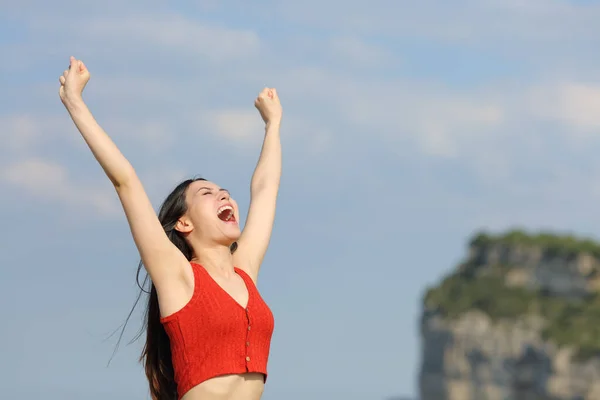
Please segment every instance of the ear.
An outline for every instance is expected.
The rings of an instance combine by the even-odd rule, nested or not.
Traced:
[[[184,217],[181,217],[176,223],[174,228],[178,231],[185,234],[192,232],[194,228],[191,222],[188,218]]]

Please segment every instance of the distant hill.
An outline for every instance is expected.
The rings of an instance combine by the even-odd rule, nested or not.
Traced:
[[[424,296],[421,329],[423,355],[419,380],[421,400],[500,400],[508,398],[531,398],[547,400],[600,399],[600,244],[588,239],[550,233],[532,234],[520,231],[511,231],[500,235],[476,234],[470,242],[468,256],[436,286],[429,289]]]

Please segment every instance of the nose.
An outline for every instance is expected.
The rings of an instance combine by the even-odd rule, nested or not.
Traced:
[[[228,192],[224,191],[222,192],[221,193],[220,200],[229,200],[230,197]]]

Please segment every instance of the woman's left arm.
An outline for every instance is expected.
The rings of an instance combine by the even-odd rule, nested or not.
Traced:
[[[257,281],[258,273],[269,244],[275,217],[276,205],[280,182],[282,163],[280,136],[280,126],[282,115],[282,108],[275,89],[265,88],[259,95],[255,102],[255,106],[259,111],[265,123],[265,136],[260,156],[251,181],[251,196],[247,220],[243,231],[238,241],[238,246],[234,254],[234,260],[237,265],[248,273],[255,282]]]

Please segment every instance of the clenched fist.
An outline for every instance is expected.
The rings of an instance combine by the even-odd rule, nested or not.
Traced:
[[[282,116],[282,107],[279,98],[277,94],[276,89],[272,88],[265,88],[260,93],[255,101],[255,106],[259,111],[261,116],[265,123],[280,123]]]
[[[59,94],[62,102],[65,104],[70,101],[79,99],[80,98],[85,87],[90,78],[90,74],[83,62],[72,57],[70,57],[70,64],[68,69],[64,71],[63,75],[59,79],[60,83]]]

